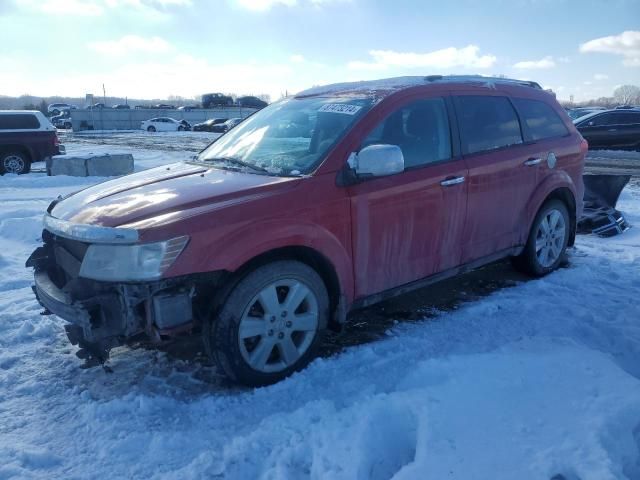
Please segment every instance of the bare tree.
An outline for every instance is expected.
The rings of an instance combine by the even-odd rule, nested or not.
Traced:
[[[622,85],[614,90],[613,96],[616,101],[623,105],[635,104],[640,103],[640,87],[633,85]]]

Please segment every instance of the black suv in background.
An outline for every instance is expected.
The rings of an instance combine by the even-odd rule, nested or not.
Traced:
[[[43,161],[52,156],[64,153],[64,147],[60,145],[55,128],[47,118],[39,111],[0,110],[0,174],[10,173],[19,174],[29,173],[32,162]]]
[[[220,107],[233,106],[233,98],[229,96],[225,95],[221,93],[211,93],[207,94],[203,94],[201,102],[203,108],[207,109],[208,108]]]
[[[599,111],[577,119],[574,123],[581,134],[588,141],[590,149],[625,149],[640,150],[640,109],[616,109],[614,110]]]
[[[260,109],[267,107],[268,103],[254,96],[246,96],[238,98],[236,102],[238,106],[242,107],[246,107]]]

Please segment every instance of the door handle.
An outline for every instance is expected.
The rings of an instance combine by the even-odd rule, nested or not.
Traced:
[[[525,167],[526,166],[535,166],[541,163],[543,159],[539,158],[531,158],[524,162]]]
[[[613,128],[612,129],[608,129],[609,132],[615,132],[619,129]]]
[[[443,186],[451,186],[463,183],[465,181],[465,177],[461,176],[460,177],[456,177],[448,178],[439,183]]]

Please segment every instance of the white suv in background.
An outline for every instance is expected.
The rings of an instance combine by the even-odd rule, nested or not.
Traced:
[[[61,113],[70,111],[72,108],[72,106],[68,104],[64,103],[55,103],[48,105],[47,110],[49,114],[54,115],[58,115]]]

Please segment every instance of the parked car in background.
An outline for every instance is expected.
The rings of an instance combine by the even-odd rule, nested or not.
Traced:
[[[216,119],[209,119],[204,122],[193,125],[193,131],[201,131],[214,132],[214,126],[221,125],[229,119],[223,118],[218,118]]]
[[[568,110],[568,114],[571,119],[574,120],[581,117],[597,111],[602,111],[607,110],[603,107],[579,107],[581,108],[576,108]]]
[[[552,95],[528,82],[500,78],[430,76],[318,87],[262,109],[186,163],[149,170],[89,187],[50,205],[44,218],[43,245],[32,254],[26,265],[35,268],[35,294],[44,308],[70,322],[66,329],[71,342],[81,346],[79,356],[100,365],[113,347],[147,336],[158,339],[188,331],[201,331],[206,351],[232,380],[255,386],[276,382],[307,365],[319,349],[326,329],[339,329],[351,311],[503,258],[512,257],[515,266],[531,275],[542,276],[554,271],[564,260],[566,248],[574,243],[577,219],[582,213],[584,159],[588,146]]]
[[[581,117],[574,121],[577,129],[588,142],[591,149],[625,149],[640,150],[640,110],[632,109],[615,109],[613,110],[601,111],[592,113],[587,116]]]
[[[177,110],[186,111],[190,111],[195,110],[200,108],[199,106],[195,105],[188,105],[184,106],[181,106],[177,108]]]
[[[244,120],[241,118],[232,118],[223,123],[224,127],[224,131],[225,133],[239,124]]]
[[[70,104],[62,103],[53,103],[49,105],[48,104],[47,111],[50,115],[58,115],[63,112],[71,110],[72,106]]]
[[[177,108],[173,105],[165,104],[157,104],[153,106],[150,108],[157,109],[163,109],[168,110],[166,109],[173,110]]]
[[[245,107],[252,108],[261,109],[267,106],[268,103],[254,96],[244,96],[236,99],[236,104],[241,107]]]
[[[620,106],[616,106],[615,109],[624,109],[622,110],[631,109],[639,109],[640,107],[640,106],[630,105],[618,105]]]
[[[72,124],[70,114],[68,111],[58,115],[50,118],[51,123],[57,128],[64,129],[72,129]]]
[[[209,131],[216,133],[225,133],[243,120],[240,118],[233,118],[222,122],[211,125]]]
[[[103,103],[96,103],[92,105],[89,105],[85,108],[88,110],[98,110],[106,108],[109,108]]]
[[[126,109],[126,110],[130,109],[130,106],[126,104],[117,104],[112,107],[114,109]]]
[[[149,132],[164,131],[184,131],[189,129],[188,123],[186,124],[181,121],[168,117],[158,117],[145,121],[141,122],[141,129],[145,130]]]
[[[184,130],[188,130],[186,131],[192,130],[192,126],[187,120],[183,119],[179,121],[181,122],[180,123],[184,128]]]
[[[221,107],[232,106],[234,102],[232,97],[225,95],[221,93],[209,93],[204,95],[203,93],[201,102],[203,108],[207,109],[208,108]]]
[[[54,155],[64,153],[64,147],[60,145],[55,128],[47,118],[40,111],[25,111],[3,110],[0,114],[0,174],[10,173],[19,174],[29,173],[32,162],[44,161]]]

